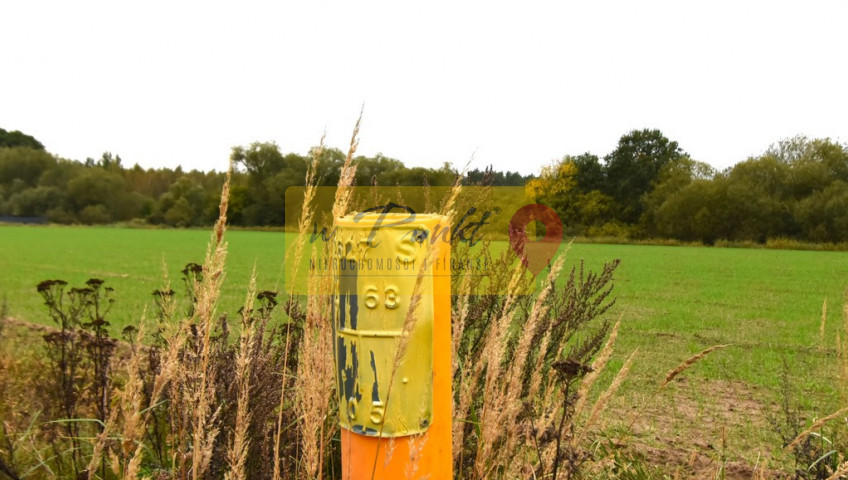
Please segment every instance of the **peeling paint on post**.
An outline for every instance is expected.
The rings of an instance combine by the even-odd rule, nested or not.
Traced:
[[[434,229],[447,227],[445,217],[434,215],[376,213],[340,218],[334,240],[335,297],[333,307],[337,382],[342,446],[342,479],[373,479],[427,478],[432,479],[452,479],[451,422],[450,247],[449,242],[431,241]],[[416,321],[410,333],[406,352],[395,370],[394,365],[415,283],[421,268],[425,268],[420,301],[414,313]]]

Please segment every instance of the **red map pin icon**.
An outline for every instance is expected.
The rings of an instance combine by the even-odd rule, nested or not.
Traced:
[[[560,218],[554,210],[544,205],[538,204],[531,204],[523,207],[514,214],[509,223],[509,230],[510,246],[521,260],[523,265],[535,275],[539,274],[544,268],[550,264],[553,257],[562,242],[563,226]],[[545,227],[546,231],[544,238],[534,241],[529,240],[526,229],[529,224],[537,220]]]

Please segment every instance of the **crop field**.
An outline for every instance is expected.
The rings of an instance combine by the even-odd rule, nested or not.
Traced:
[[[61,279],[69,282],[69,287],[80,286],[89,278],[99,278],[114,289],[115,305],[108,317],[113,326],[119,328],[138,321],[146,307],[153,307],[151,291],[165,287],[167,274],[171,287],[179,296],[184,294],[181,271],[190,262],[202,264],[210,234],[208,230],[148,230],[144,229],[49,227],[0,227],[0,273],[0,299],[6,297],[10,316],[37,323],[49,322],[41,297],[36,293],[36,284],[46,279]],[[243,304],[247,285],[254,265],[257,272],[257,289],[274,291],[282,281],[280,266],[284,255],[283,234],[254,231],[228,232],[229,254],[227,275],[219,311],[233,313]]]
[[[724,434],[737,458],[753,465],[760,456],[781,457],[780,444],[768,426],[768,418],[777,414],[784,376],[793,379],[800,408],[809,417],[830,413],[837,407],[837,363],[835,343],[837,329],[843,328],[842,309],[848,278],[848,254],[836,252],[628,245],[573,244],[567,254],[571,265],[585,259],[586,269],[597,270],[606,261],[619,258],[622,262],[615,275],[615,306],[605,317],[612,321],[621,319],[621,329],[611,370],[615,372],[627,356],[639,349],[632,372],[613,405],[615,414],[604,425],[614,434],[630,410],[647,404],[648,414],[637,418],[631,441],[649,449],[659,445],[682,456],[718,450]],[[202,263],[209,234],[207,230],[147,230],[143,229],[0,226],[0,294],[7,316],[34,323],[51,323],[35,287],[42,279],[64,279],[72,286],[80,286],[89,278],[101,278],[114,289],[115,305],[107,317],[115,329],[135,323],[152,304],[151,291],[164,287],[166,271],[172,288],[182,294],[180,271],[187,262]],[[233,315],[242,303],[252,268],[256,266],[258,290],[281,290],[284,233],[230,230],[227,269],[219,311]],[[657,396],[657,387],[668,370],[695,353],[715,344],[729,345],[701,361]],[[825,299],[828,305],[824,321],[822,313]]]

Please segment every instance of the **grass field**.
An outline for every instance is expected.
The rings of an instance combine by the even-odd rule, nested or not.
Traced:
[[[848,254],[836,252],[587,244],[573,244],[567,256],[572,263],[584,259],[588,269],[598,269],[604,261],[620,258],[623,262],[616,273],[616,306],[610,315],[623,319],[622,351],[639,347],[660,369],[672,364],[682,356],[713,344],[728,343],[733,345],[726,355],[701,367],[704,375],[715,378],[733,378],[757,385],[774,386],[783,357],[801,369],[816,368],[833,351],[819,351],[819,330],[823,300],[828,299],[830,313],[824,338],[832,340],[840,319],[843,294],[848,283]],[[76,286],[93,277],[102,278],[115,289],[116,304],[109,318],[118,327],[136,322],[146,306],[152,306],[150,292],[164,286],[164,266],[175,290],[182,294],[180,270],[189,262],[202,263],[209,234],[206,230],[161,230],[61,227],[28,227],[0,226],[0,299],[6,298],[8,315],[37,323],[49,321],[34,285],[45,279],[61,278]],[[228,268],[220,310],[233,314],[244,300],[244,293],[252,268],[256,264],[258,289],[278,290],[283,282],[280,266],[284,256],[284,233],[245,231],[232,231],[228,234],[229,249]]]
[[[152,306],[151,292],[165,286],[165,266],[173,289],[180,295],[184,294],[180,272],[188,262],[203,263],[210,232],[206,230],[149,230],[141,229],[54,227],[0,227],[0,299],[7,298],[8,315],[34,322],[50,321],[35,287],[42,280],[59,278],[68,281],[71,286],[81,286],[89,277],[101,278],[114,289],[115,306],[109,317],[110,323],[119,327],[136,322],[146,307]],[[253,266],[257,268],[257,287],[261,290],[274,290],[281,281],[280,266],[284,255],[283,234],[264,232],[229,232],[228,239],[230,248],[227,274],[220,311],[235,313],[243,302],[247,285]]]
[[[616,406],[624,410],[651,400],[658,411],[641,430],[643,440],[650,445],[652,429],[676,432],[682,444],[695,434],[682,424],[664,425],[660,419],[663,411],[672,418],[694,416],[692,425],[710,425],[701,435],[715,435],[721,425],[734,429],[730,436],[745,459],[753,464],[763,445],[774,446],[761,417],[779,402],[780,379],[785,360],[798,384],[802,405],[807,412],[829,413],[836,404],[836,355],[833,341],[842,321],[843,294],[848,283],[848,253],[832,252],[628,245],[574,244],[567,255],[572,263],[584,258],[589,269],[598,269],[604,262],[618,257],[623,261],[616,274],[616,306],[607,316],[623,319],[614,368],[637,347],[640,356]],[[0,230],[0,299],[6,298],[8,316],[39,323],[49,322],[34,285],[44,279],[62,278],[75,287],[91,277],[103,278],[115,291],[116,304],[108,319],[117,327],[136,322],[151,303],[150,292],[163,286],[163,263],[175,290],[182,292],[179,272],[187,262],[202,263],[209,234],[206,230],[146,230],[102,228],[2,226]],[[252,266],[256,264],[259,290],[282,287],[283,233],[230,231],[227,275],[220,310],[233,314],[241,304]],[[692,354],[714,344],[731,344],[728,348],[710,355],[659,400],[650,396],[667,371]],[[827,299],[829,311],[823,338],[819,333],[823,300]],[[721,414],[710,409],[721,402],[729,403]]]

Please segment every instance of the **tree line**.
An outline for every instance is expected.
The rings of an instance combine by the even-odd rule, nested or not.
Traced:
[[[848,146],[826,139],[810,139],[801,136],[783,140],[771,146],[761,155],[752,157],[720,171],[705,163],[694,160],[674,141],[669,140],[658,130],[637,130],[622,136],[616,148],[602,159],[590,153],[566,157],[542,169],[540,175],[528,182],[540,200],[556,209],[566,225],[567,233],[574,235],[673,239],[711,244],[718,240],[762,242],[774,238],[787,238],[813,242],[848,242]]]
[[[37,139],[17,131],[10,132],[0,129],[0,215],[9,220],[24,217],[42,217],[54,224],[103,224],[125,222],[182,227],[211,225],[217,218],[220,195],[225,176],[225,172],[173,169],[169,168],[145,169],[137,165],[125,167],[120,156],[106,152],[98,159],[89,158],[82,162],[61,158],[48,152]],[[257,142],[247,146],[237,146],[231,151],[236,167],[232,178],[228,217],[233,226],[279,226],[284,224],[284,194],[287,187],[303,185],[310,156],[293,153],[283,154],[275,143]],[[447,164],[439,168],[406,167],[402,162],[379,154],[373,157],[358,156],[357,185],[369,186],[374,178],[381,185],[419,185],[448,186],[454,183],[458,173]],[[316,174],[320,185],[335,186],[346,154],[337,149],[323,149]],[[514,172],[475,171],[469,172],[469,178],[486,178],[494,185],[523,186],[529,178]]]
[[[720,171],[694,159],[659,130],[634,130],[622,136],[614,150],[603,157],[590,153],[568,155],[542,168],[538,175],[524,176],[515,172],[473,170],[467,173],[467,183],[526,187],[540,202],[554,208],[563,220],[567,235],[661,238],[712,243],[719,239],[760,242],[780,237],[817,242],[848,242],[848,146],[828,139],[789,138],[772,145],[765,152]],[[0,129],[0,216],[43,217],[54,223],[100,224],[122,222],[183,227],[208,225],[215,221],[224,172],[123,166],[120,156],[106,152],[98,159],[68,160],[49,153],[38,140],[20,132]],[[310,156],[283,152],[271,141],[232,148],[235,165],[228,215],[233,226],[273,226],[284,224],[284,192],[287,187],[303,184]],[[448,164],[438,168],[406,167],[401,161],[380,155],[358,158],[357,185],[451,185],[459,173]],[[320,185],[335,185],[346,154],[337,149],[324,149],[317,174]]]

